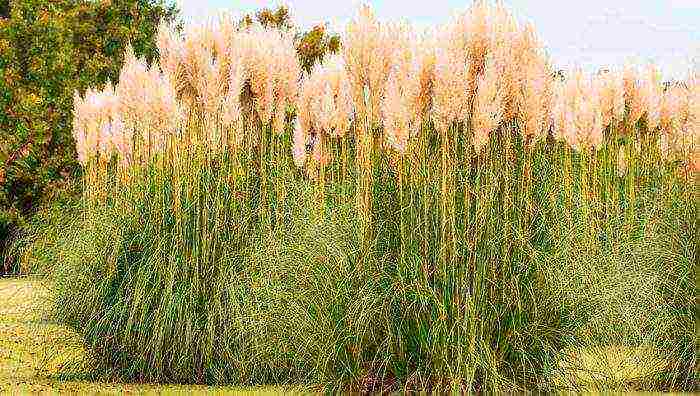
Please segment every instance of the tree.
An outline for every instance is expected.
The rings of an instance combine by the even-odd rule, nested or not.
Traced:
[[[326,54],[333,54],[338,52],[340,48],[340,37],[337,35],[330,35],[326,33],[326,29],[324,25],[317,25],[309,31],[303,34],[300,39],[297,46],[297,52],[302,66],[305,71],[309,72],[313,65],[322,61]]]
[[[157,55],[154,37],[160,20],[174,21],[177,14],[175,6],[166,6],[162,0],[10,0],[0,4],[0,11],[8,10],[9,18],[0,18],[0,145],[0,257],[5,252],[3,247],[11,233],[43,202],[51,198],[53,193],[69,183],[79,171],[71,131],[73,93],[117,79],[125,46],[131,41],[136,53],[153,60]]]

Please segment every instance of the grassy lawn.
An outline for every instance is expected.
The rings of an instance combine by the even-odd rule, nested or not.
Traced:
[[[158,393],[165,392],[171,394],[199,392],[246,394],[262,395],[267,394],[290,393],[288,389],[270,387],[254,388],[213,387],[169,385],[165,386],[144,384],[101,383],[84,381],[64,380],[58,378],[85,378],[87,373],[76,371],[85,354],[80,338],[68,328],[47,321],[44,316],[43,303],[47,297],[47,291],[40,280],[24,279],[0,279],[0,394],[11,393],[83,393],[118,394],[135,392],[140,393]]]

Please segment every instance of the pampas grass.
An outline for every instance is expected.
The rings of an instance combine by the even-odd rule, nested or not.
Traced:
[[[579,70],[558,78],[532,26],[520,24],[503,5],[479,1],[444,27],[420,35],[410,25],[381,22],[364,6],[346,28],[341,56],[327,58],[302,77],[291,34],[259,27],[236,29],[229,20],[188,28],[182,36],[162,25],[158,33],[160,64],[149,65],[128,50],[118,84],[75,96],[74,137],[84,173],[84,195],[69,234],[59,238],[56,271],[58,312],[83,333],[101,361],[129,379],[194,382],[304,382],[362,391],[390,389],[483,392],[551,388],[561,355],[570,345],[582,346],[580,327],[596,321],[578,310],[601,305],[587,285],[567,290],[562,279],[625,272],[604,270],[606,253],[619,265],[626,260],[625,248],[650,246],[647,268],[662,271],[653,258],[676,254],[689,263],[695,253],[654,246],[664,234],[648,228],[653,224],[675,230],[690,226],[698,160],[697,76],[664,91],[657,69],[632,67],[591,76]],[[673,337],[669,387],[689,388],[696,359],[687,338],[688,298],[659,315],[680,326]],[[691,265],[675,266],[659,294],[670,297],[674,285],[682,288]],[[666,348],[660,334],[640,334],[624,341],[631,346]],[[658,223],[659,215],[674,212],[679,222]],[[98,280],[97,286],[72,303],[73,290],[88,290]],[[642,301],[660,301],[650,288]],[[610,243],[621,234],[626,242]]]

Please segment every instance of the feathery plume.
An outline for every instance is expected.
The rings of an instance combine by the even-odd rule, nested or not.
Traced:
[[[180,76],[182,65],[184,48],[182,39],[174,29],[163,20],[158,27],[156,38],[156,44],[158,49],[160,66],[163,72],[168,75],[172,81],[177,81],[182,77]]]
[[[469,82],[467,76],[467,69],[463,55],[459,52],[447,46],[444,46],[436,49],[435,56],[435,71],[433,81],[433,87],[432,110],[435,123],[438,129],[443,130],[447,129],[452,123],[460,120],[466,112],[465,108],[468,102]]]
[[[483,73],[477,78],[477,90],[474,109],[473,120],[474,138],[473,145],[478,154],[488,142],[490,133],[497,128],[501,121],[503,116],[503,94],[499,86],[498,71],[492,57],[488,57]]]
[[[304,164],[306,159],[306,150],[308,135],[306,131],[302,126],[299,116],[295,121],[294,125],[293,136],[293,145],[292,149],[293,159],[296,166],[301,168]]]
[[[650,132],[655,130],[659,126],[660,120],[661,103],[663,95],[663,88],[661,82],[661,75],[657,68],[651,63],[646,69],[640,84],[640,94],[643,98],[643,102],[646,107],[646,124],[647,128]]]
[[[377,21],[369,6],[364,5],[360,10],[357,16],[348,23],[343,41],[343,56],[350,83],[353,102],[356,113],[368,117],[370,124],[378,124],[380,120],[381,99],[384,95],[385,84],[389,76],[391,61],[391,55],[394,50],[395,33]]]
[[[517,101],[519,104],[518,112],[520,117],[523,122],[522,127],[522,131],[526,144],[531,144],[545,137],[549,127],[550,111],[552,96],[552,84],[551,71],[547,61],[543,56],[533,55],[527,59],[524,66],[523,77]]]
[[[615,122],[623,121],[625,109],[624,88],[624,81],[620,72],[616,71],[605,71],[597,75],[596,82],[598,86],[598,90],[600,97],[600,102],[603,127],[608,127]]]
[[[627,111],[627,127],[633,127],[640,120],[645,113],[648,107],[646,101],[647,97],[642,88],[642,81],[640,81],[638,69],[629,63],[624,66],[623,77],[625,93],[625,99]]]
[[[573,146],[578,149],[585,150],[598,147],[602,143],[603,137],[603,124],[600,101],[599,87],[591,76],[586,76],[579,70],[574,75],[572,80],[576,86],[575,90],[570,93],[574,95],[573,97],[574,105],[573,109],[574,115],[574,123],[577,130],[577,137]]]
[[[421,78],[430,78],[430,76],[423,76],[422,73],[429,73],[423,68],[430,67],[423,64],[429,58],[418,49],[419,41],[411,27],[407,25],[396,26],[397,37],[394,55],[382,105],[382,116],[386,141],[388,145],[399,153],[404,153],[410,137],[416,135],[424,115],[423,106],[430,101],[425,95],[429,95],[428,88],[424,84],[429,84],[428,80],[422,82]]]

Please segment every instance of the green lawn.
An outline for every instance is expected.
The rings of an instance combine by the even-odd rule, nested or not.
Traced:
[[[87,373],[75,372],[86,353],[77,334],[65,327],[47,321],[44,315],[43,304],[48,297],[46,289],[40,280],[24,279],[0,279],[0,394],[12,393],[17,394],[88,393],[92,394],[153,393],[184,394],[209,392],[216,393],[257,395],[290,393],[289,389],[269,387],[259,388],[245,388],[192,386],[106,383],[61,380],[60,377],[82,378]]]

